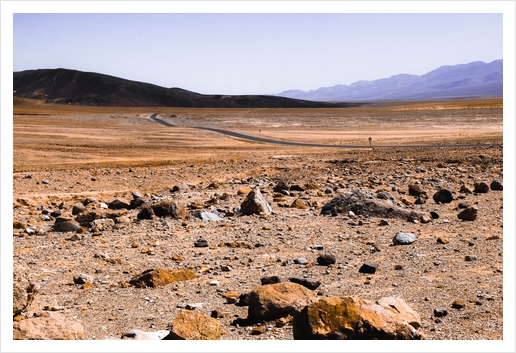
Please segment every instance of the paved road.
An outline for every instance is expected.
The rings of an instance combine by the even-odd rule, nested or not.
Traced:
[[[337,148],[370,148],[372,147],[361,145],[341,145],[319,144],[306,143],[286,141],[270,139],[240,133],[227,130],[205,127],[192,127],[198,129],[210,131],[241,139],[257,142],[294,146],[314,147]],[[413,148],[417,147],[419,148],[462,147],[498,146],[500,144],[443,144],[441,145],[422,145],[412,146],[402,145],[380,146],[375,146],[376,149],[382,147],[387,148]],[[171,124],[162,120],[157,117],[160,114],[156,113],[151,115],[151,119],[162,125],[170,127],[175,127],[176,125]]]

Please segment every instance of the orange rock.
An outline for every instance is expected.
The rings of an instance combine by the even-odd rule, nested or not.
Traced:
[[[386,297],[375,302],[362,300],[357,296],[338,298],[324,298],[305,307],[300,314],[294,317],[293,325],[294,339],[420,339],[425,339],[424,335],[417,331],[420,326],[420,318],[402,299],[394,297]]]
[[[179,313],[172,322],[172,328],[170,332],[163,340],[219,340],[221,335],[224,334],[220,322],[216,319],[212,318],[201,312],[197,311],[188,311],[184,310]]]
[[[248,314],[250,318],[264,320],[272,320],[289,315],[293,315],[307,305],[315,301],[315,296],[312,291],[301,285],[290,282],[281,282],[272,284],[259,286],[252,291],[249,296],[249,305]]]
[[[237,194],[242,195],[246,195],[250,193],[251,192],[251,188],[249,187],[240,187],[237,192]]]
[[[196,278],[195,274],[192,270],[188,269],[165,270],[159,269],[150,269],[145,271],[141,274],[135,277],[129,281],[130,284],[138,288],[164,286],[170,283],[177,281],[183,281]]]
[[[299,199],[295,199],[291,206],[291,207],[301,209],[307,209],[308,207],[308,205],[303,201]]]

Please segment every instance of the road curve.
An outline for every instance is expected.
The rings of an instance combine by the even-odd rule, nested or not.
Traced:
[[[210,131],[237,138],[257,142],[275,144],[293,146],[313,147],[336,148],[345,148],[349,149],[362,148],[372,148],[368,146],[358,145],[341,145],[319,144],[306,143],[287,141],[264,138],[240,133],[227,130],[205,127],[193,127],[193,128]],[[484,147],[497,146],[500,144],[444,144],[442,145],[388,145],[376,146],[373,148],[435,148],[448,147],[446,148],[455,147]],[[176,127],[176,125],[171,124],[158,118],[159,113],[154,113],[149,118],[162,125],[170,127]]]

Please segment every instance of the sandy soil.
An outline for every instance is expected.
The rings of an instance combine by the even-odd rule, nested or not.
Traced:
[[[326,297],[356,294],[368,300],[393,295],[403,298],[421,316],[423,333],[431,340],[503,340],[503,191],[466,194],[458,192],[463,184],[472,188],[475,182],[503,181],[502,116],[501,101],[460,101],[452,102],[382,105],[368,108],[295,110],[238,110],[150,108],[98,108],[16,105],[14,118],[13,219],[42,232],[31,236],[22,229],[13,229],[13,262],[28,269],[41,289],[27,315],[54,306],[84,326],[86,339],[117,339],[131,328],[149,331],[164,330],[184,304],[202,303],[202,312],[221,311],[226,340],[292,340],[292,326],[274,327],[273,323],[264,323],[271,328],[261,335],[250,335],[252,327],[230,325],[235,319],[247,317],[247,308],[226,303],[222,294],[230,292],[247,293],[259,284],[262,277],[273,275],[321,280],[318,295]],[[116,225],[96,233],[89,228],[77,241],[70,241],[71,234],[50,231],[53,220],[45,221],[39,206],[56,211],[62,202],[62,215],[71,218],[71,205],[93,195],[97,200],[91,207],[119,198],[131,201],[133,190],[141,193],[146,201],[169,198],[188,208],[192,215],[188,220],[160,219],[136,221],[137,210],[128,211],[129,223]],[[340,193],[360,188],[371,191],[388,190],[403,208],[436,212],[441,216],[426,225],[393,219],[385,228],[376,217],[320,216],[321,207]],[[192,268],[199,274],[196,279],[153,289],[124,288],[121,284],[147,268]],[[271,217],[230,215],[246,196],[237,194],[239,187],[259,185],[274,211]],[[197,126],[212,127],[288,141],[362,146],[354,149],[295,147],[251,142],[201,130]],[[301,185],[314,181],[321,189],[293,193],[276,202],[273,187],[280,181]],[[423,205],[406,205],[416,199],[408,194],[408,185],[418,182],[430,196]],[[458,220],[459,202],[477,206],[480,214],[474,222]],[[406,247],[391,246],[393,236],[399,231],[415,233],[419,241]],[[431,197],[440,188],[452,189],[456,199],[449,204],[436,204]],[[194,216],[195,210],[216,210],[220,212],[224,221],[205,222]],[[94,277],[93,289],[85,290],[73,283],[73,276],[82,272]],[[318,266],[315,260],[321,251],[337,255],[336,265]],[[379,263],[378,271],[369,278],[357,271],[364,262]],[[160,113],[159,117],[177,127],[164,127],[150,120],[151,113]],[[297,197],[310,204],[308,210],[289,207]],[[433,314],[435,308],[447,309],[449,315],[438,320]],[[193,243],[201,237],[209,241],[209,248],[196,248]],[[455,299],[465,300],[467,306],[461,310],[450,308]],[[170,193],[174,185],[188,184],[188,190]],[[477,143],[485,145],[446,147],[442,145]],[[309,264],[301,266],[293,260],[304,256]],[[451,241],[446,245],[436,242],[441,235]],[[232,242],[247,244],[234,248],[224,244]],[[219,202],[210,207],[208,202],[218,196]],[[467,255],[476,255],[476,261],[465,261]],[[223,272],[220,265],[230,265],[231,271]]]

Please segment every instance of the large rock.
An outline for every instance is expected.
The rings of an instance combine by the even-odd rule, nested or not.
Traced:
[[[38,286],[34,284],[29,280],[28,276],[21,267],[15,266],[13,273],[13,317],[21,313],[26,311],[34,299],[34,295],[38,292]]]
[[[264,214],[269,215],[272,213],[272,208],[264,198],[258,187],[255,187],[247,196],[240,206],[239,216],[246,215],[259,214],[263,212]]]
[[[321,214],[326,215],[331,215],[335,216],[340,213],[348,214],[350,210],[356,215],[367,215],[372,217],[385,218],[394,218],[406,220],[412,219],[416,219],[423,223],[427,223],[431,219],[427,214],[420,212],[408,210],[397,206],[391,201],[376,198],[371,192],[361,189],[357,189],[352,192],[345,192],[330,201],[322,207]]]
[[[474,191],[477,193],[485,193],[489,192],[489,185],[485,182],[475,182],[474,185]]]
[[[189,217],[189,214],[185,207],[179,205],[175,202],[165,200],[148,206],[144,206],[137,216],[138,219],[149,219],[153,217],[151,216],[164,217],[169,216],[175,219],[184,219]]]
[[[70,220],[58,219],[57,218],[55,223],[52,227],[52,231],[57,232],[76,232],[80,229],[80,225]]]
[[[433,198],[436,203],[449,203],[453,201],[454,199],[454,197],[452,191],[447,189],[442,189],[438,191],[433,195]]]
[[[470,207],[468,207],[458,214],[458,218],[462,220],[468,221],[472,221],[476,220],[478,212],[478,210],[476,207],[472,206]]]
[[[94,210],[81,212],[81,213],[76,215],[75,220],[80,224],[84,226],[90,226],[92,222],[98,219],[111,219],[115,220],[117,218],[128,214],[128,211],[125,209],[114,210],[106,209],[96,209]]]
[[[121,209],[126,209],[130,208],[130,202],[127,201],[122,199],[115,199],[107,204],[109,209],[116,209],[114,210]]]
[[[402,232],[397,232],[394,238],[393,239],[393,244],[398,245],[405,245],[410,244],[416,241],[418,239],[417,238],[414,234],[410,233]]]
[[[362,300],[358,296],[338,298],[324,298],[306,306],[299,314],[294,316],[293,327],[294,340],[321,339],[369,339],[385,340],[390,339],[425,339],[424,335],[417,330],[421,327],[419,315],[410,308],[402,299],[395,297],[386,297],[375,302]]]
[[[13,339],[18,340],[80,340],[83,336],[83,326],[79,323],[68,319],[60,313],[56,312],[42,312],[30,318],[17,322],[13,322]]]
[[[197,278],[195,274],[192,270],[188,269],[162,270],[163,269],[149,269],[138,275],[132,278],[128,283],[138,288],[164,286],[170,283],[177,281],[183,281],[192,279]]]
[[[503,183],[497,180],[493,180],[490,185],[490,189],[493,190],[498,190],[503,191]]]
[[[273,320],[285,316],[294,314],[300,310],[305,306],[315,301],[315,296],[312,291],[301,285],[291,282],[280,282],[280,283],[258,286],[249,294],[249,302],[248,315],[250,320]]]
[[[179,313],[172,322],[172,327],[170,333],[162,340],[219,340],[221,335],[224,334],[220,322],[216,319],[212,318],[201,312],[197,311],[188,311],[184,310]]]

